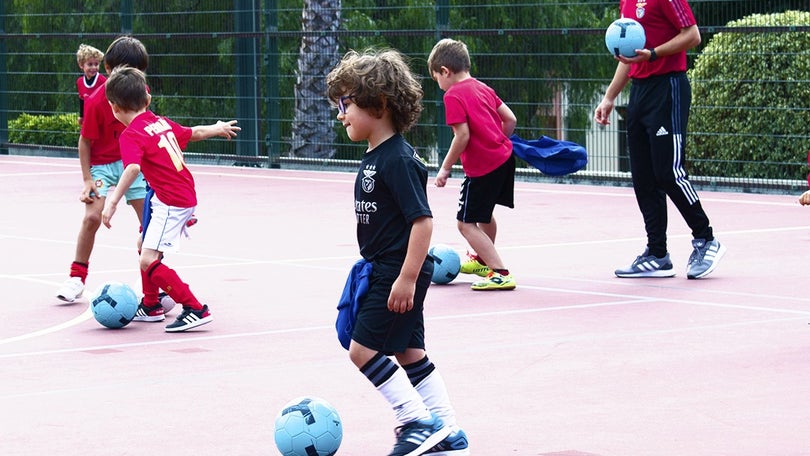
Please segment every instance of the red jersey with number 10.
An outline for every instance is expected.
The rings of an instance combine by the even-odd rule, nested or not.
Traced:
[[[183,153],[192,135],[192,128],[183,126],[164,117],[159,117],[149,110],[135,117],[119,138],[121,157],[124,165],[139,164],[144,177],[159,199],[164,203],[170,206],[189,208],[197,205],[196,191],[193,176],[183,161]]]

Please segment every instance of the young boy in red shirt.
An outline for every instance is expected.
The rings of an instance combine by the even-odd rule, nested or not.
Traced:
[[[101,224],[101,215],[109,188],[118,184],[123,168],[117,139],[125,128],[113,115],[105,95],[106,84],[102,84],[95,92],[86,99],[84,106],[84,116],[78,144],[78,151],[83,183],[83,188],[79,198],[84,204],[85,212],[78,236],[74,259],[70,267],[69,277],[56,292],[57,299],[67,302],[73,302],[83,294],[96,234]],[[113,41],[107,49],[104,62],[106,73],[121,65],[127,65],[145,71],[148,65],[149,56],[144,45],[134,37],[122,36]],[[140,222],[143,209],[143,204],[146,187],[145,181],[140,177],[134,181],[126,195],[127,201],[132,207]]]
[[[147,210],[144,217],[140,262],[144,297],[138,313],[151,317],[150,321],[163,321],[163,308],[157,301],[159,289],[163,289],[175,301],[182,304],[183,310],[174,322],[164,327],[167,332],[185,331],[210,322],[212,317],[207,305],[203,305],[174,271],[162,262],[164,252],[176,251],[197,204],[196,192],[193,176],[183,161],[183,151],[189,142],[220,136],[231,140],[240,130],[235,120],[203,126],[185,127],[147,110],[152,97],[147,90],[145,73],[135,68],[120,67],[113,71],[106,85],[106,95],[115,117],[126,127],[119,139],[121,155],[125,168],[120,180],[102,213],[102,222],[109,228],[118,204],[130,186],[142,172],[149,184],[146,200]]]
[[[83,74],[76,81],[79,103],[78,123],[81,125],[84,117],[84,104],[87,98],[94,93],[96,89],[102,86],[106,80],[105,76],[99,72],[100,65],[104,56],[103,52],[92,46],[81,44],[78,49],[76,55],[78,65]]]

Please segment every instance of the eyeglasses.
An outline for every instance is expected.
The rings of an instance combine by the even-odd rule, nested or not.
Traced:
[[[347,107],[345,103],[345,100],[353,100],[355,96],[349,95],[347,96],[343,96],[339,97],[338,104],[338,110],[340,114],[345,115],[346,113]]]

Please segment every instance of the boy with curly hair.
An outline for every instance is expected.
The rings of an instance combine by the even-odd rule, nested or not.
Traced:
[[[433,262],[427,254],[433,229],[432,214],[427,199],[427,169],[422,159],[402,135],[416,123],[422,110],[422,89],[402,55],[394,50],[370,50],[362,53],[349,51],[327,77],[327,95],[338,107],[338,118],[351,140],[367,142],[368,146],[355,181],[354,206],[357,223],[357,237],[361,256],[372,264],[367,293],[361,302],[349,343],[349,358],[391,405],[400,424],[396,431],[397,440],[390,456],[413,456],[425,454],[469,455],[466,434],[457,426],[444,381],[435,366],[426,356],[423,305],[432,276]]]

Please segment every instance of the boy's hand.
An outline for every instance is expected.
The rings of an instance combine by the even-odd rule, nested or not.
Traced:
[[[808,190],[803,193],[799,198],[799,203],[804,206],[809,205],[810,205],[810,190]]]
[[[440,168],[435,179],[435,186],[439,187],[443,187],[445,186],[450,175],[450,171],[443,168]]]
[[[217,121],[215,125],[220,131],[215,135],[227,138],[229,140],[232,138],[237,136],[237,132],[241,131],[240,127],[236,126],[237,120],[232,120],[227,122]]]
[[[94,182],[90,181],[85,181],[84,186],[80,195],[79,200],[86,204],[90,204],[94,202],[94,199],[98,197],[95,189],[96,189]]]
[[[400,313],[404,313],[411,310],[414,304],[415,283],[398,277],[393,284],[388,300],[388,309],[393,312]]]
[[[110,222],[117,208],[117,204],[107,204],[105,208],[103,209],[102,214],[102,222],[107,228],[111,228],[111,224]]]

